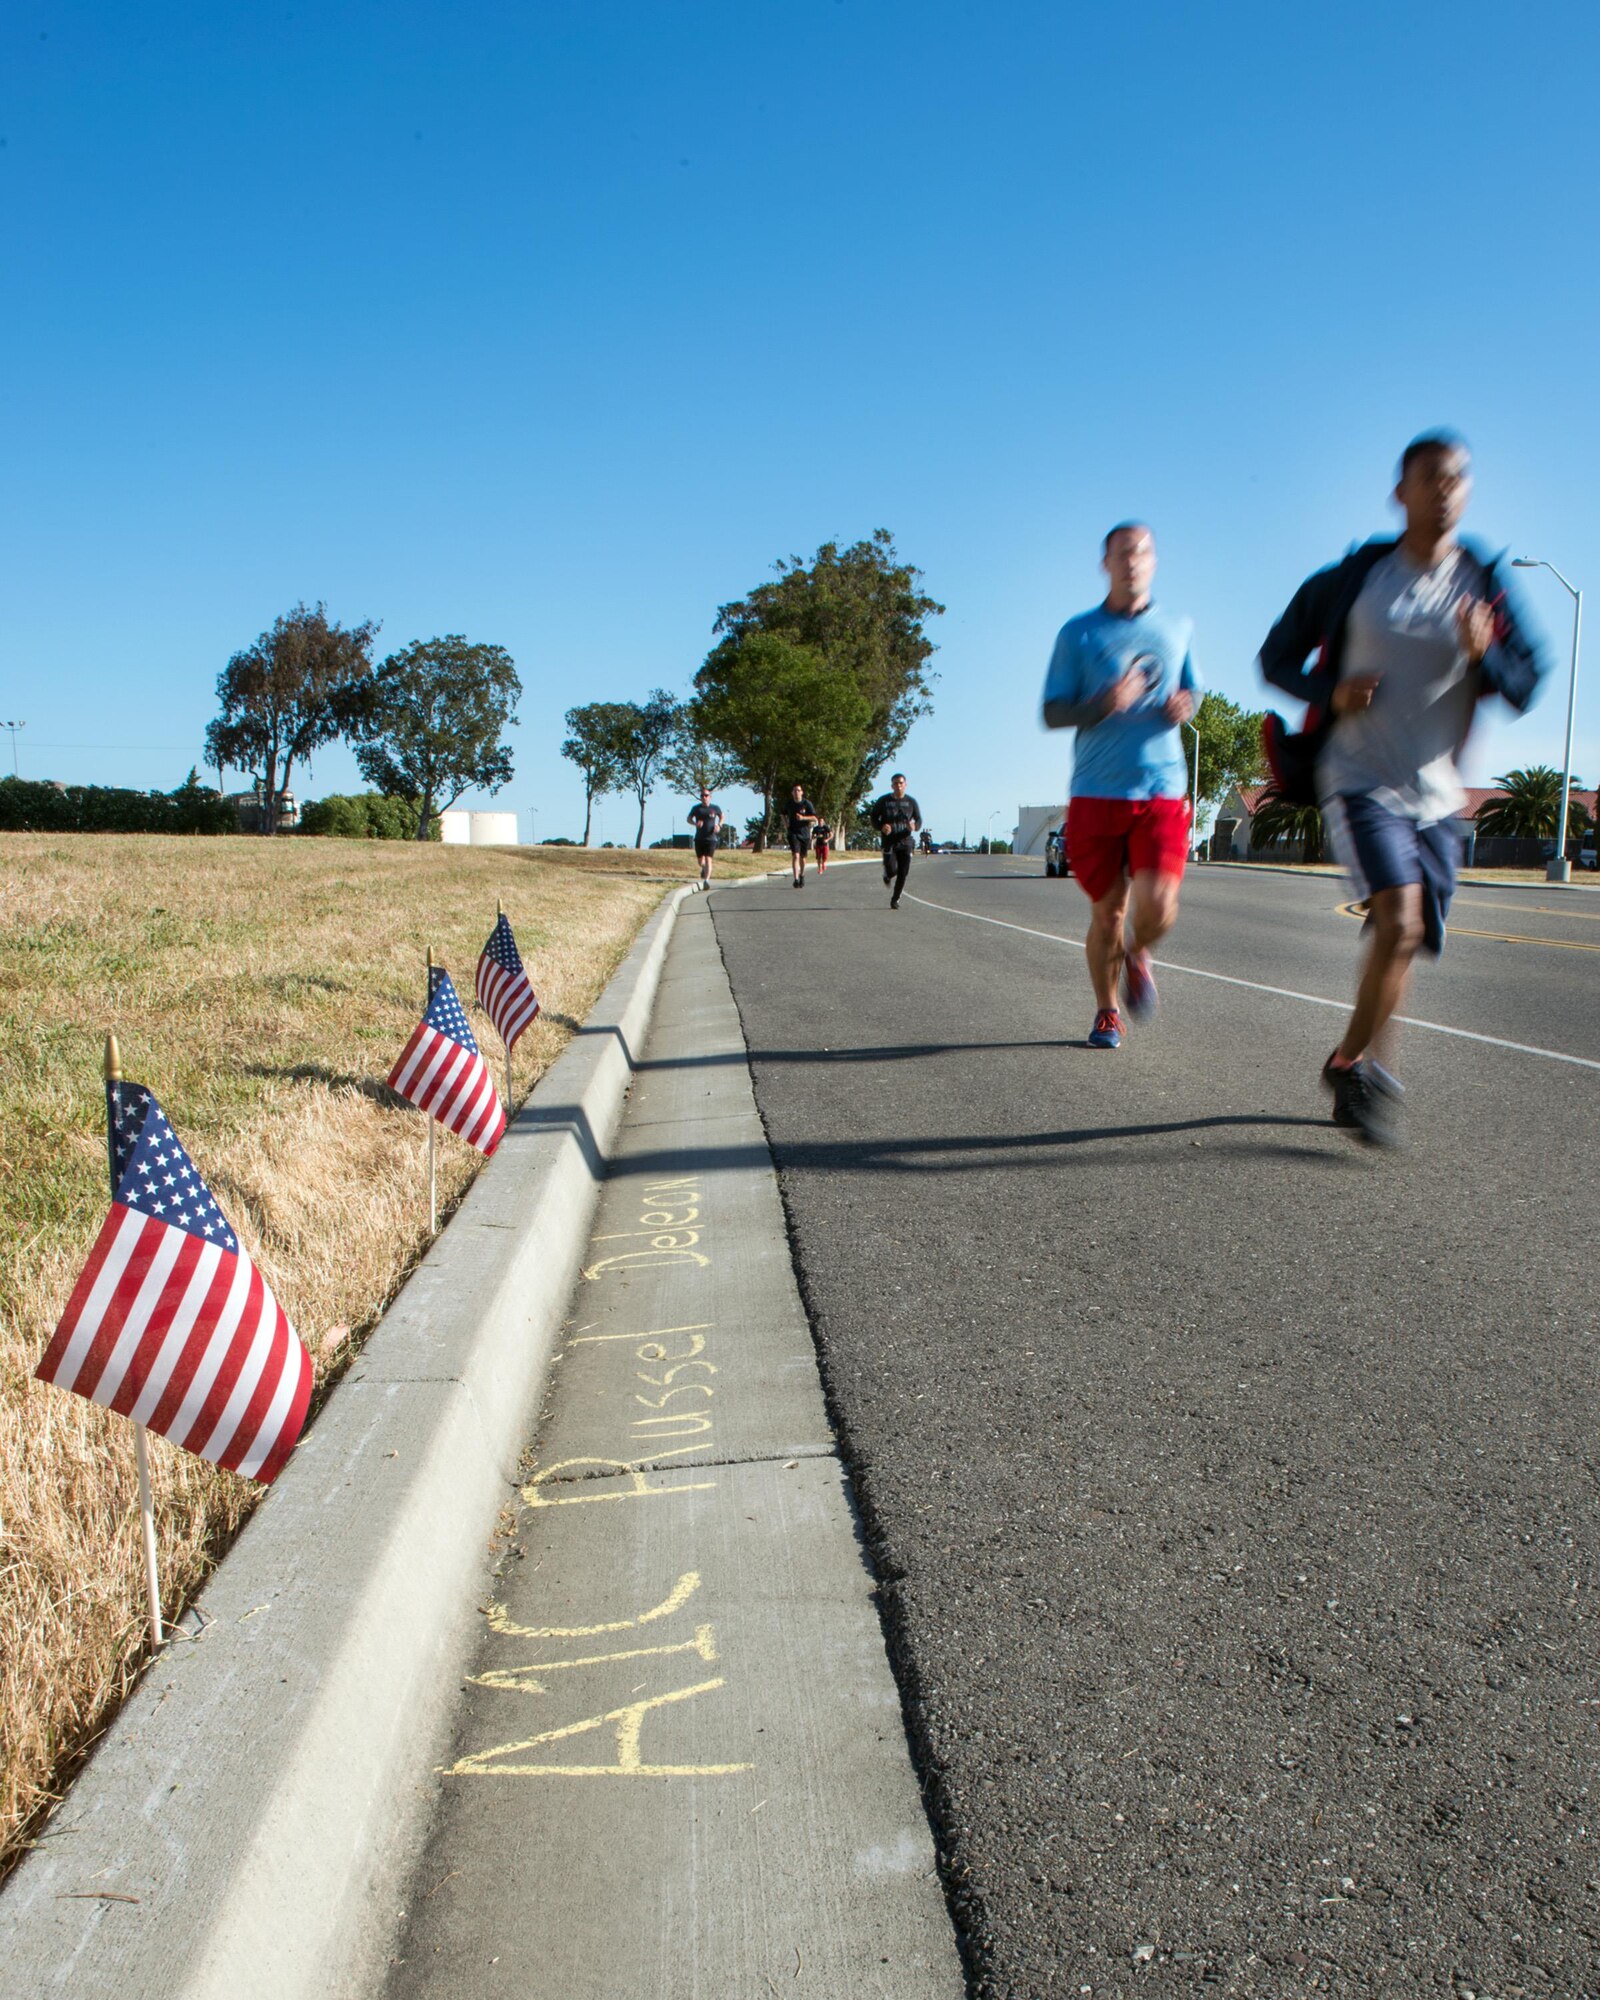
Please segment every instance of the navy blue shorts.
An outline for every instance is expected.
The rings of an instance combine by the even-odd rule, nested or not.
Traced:
[[[1454,820],[1423,825],[1386,807],[1368,794],[1343,794],[1323,804],[1324,821],[1335,856],[1350,875],[1360,896],[1368,898],[1379,891],[1417,883],[1422,889],[1423,949],[1436,957],[1442,953],[1447,917],[1456,883],[1463,842]]]

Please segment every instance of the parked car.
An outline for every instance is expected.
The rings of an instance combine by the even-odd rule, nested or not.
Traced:
[[[1047,838],[1045,857],[1045,873],[1047,877],[1065,878],[1070,876],[1070,862],[1067,852],[1064,826],[1051,831]]]

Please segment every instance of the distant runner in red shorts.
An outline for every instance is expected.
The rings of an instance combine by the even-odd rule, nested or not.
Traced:
[[[1094,906],[1085,949],[1097,1007],[1087,1045],[1110,1050],[1121,1046],[1122,1022],[1117,1003],[1119,981],[1132,1018],[1153,1016],[1158,1000],[1148,954],[1177,918],[1180,884],[1190,845],[1191,819],[1181,728],[1194,714],[1199,687],[1190,649],[1191,622],[1162,612],[1150,599],[1157,558],[1152,533],[1143,522],[1124,522],[1106,534],[1101,562],[1110,586],[1102,606],[1069,620],[1058,635],[1044,690],[1043,715],[1047,727],[1077,729],[1066,842],[1073,873]]]

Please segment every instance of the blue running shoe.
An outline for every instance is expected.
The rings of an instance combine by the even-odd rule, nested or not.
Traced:
[[[1125,954],[1123,972],[1123,994],[1130,1016],[1138,1022],[1154,1016],[1159,1005],[1156,985],[1150,967],[1148,951],[1129,949]]]
[[[1120,1045],[1121,1035],[1119,1016],[1115,1008],[1107,1008],[1098,1010],[1086,1044],[1092,1048],[1116,1050]]]

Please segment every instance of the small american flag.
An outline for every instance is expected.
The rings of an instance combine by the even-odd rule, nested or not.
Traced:
[[[135,1082],[113,1081],[107,1084],[115,1189],[112,1208],[35,1375],[142,1423],[184,1449],[265,1484],[275,1479],[300,1434],[312,1392],[312,1362],[270,1290],[257,1272],[149,1090]]]
[[[509,1054],[522,1032],[531,1024],[539,1011],[539,1003],[526,976],[509,921],[502,912],[479,958],[476,979],[477,1000],[489,1015]]]
[[[389,1086],[487,1155],[494,1153],[507,1123],[498,1093],[468,1025],[452,983],[443,968],[432,969],[429,1006],[387,1078]]]

